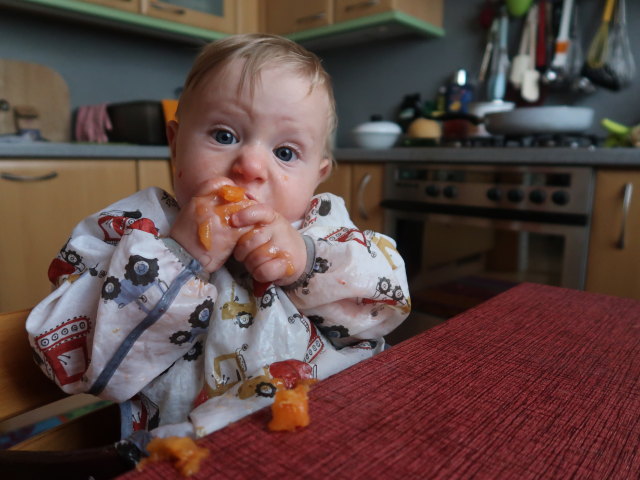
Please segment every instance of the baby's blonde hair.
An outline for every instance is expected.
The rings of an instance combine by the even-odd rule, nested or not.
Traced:
[[[230,36],[213,42],[205,47],[196,59],[186,79],[177,112],[178,119],[180,114],[180,104],[202,80],[205,75],[211,71],[225,66],[235,59],[244,60],[238,89],[242,90],[246,84],[252,94],[260,77],[259,72],[266,66],[279,66],[288,68],[308,79],[310,83],[310,92],[317,88],[324,88],[328,96],[329,106],[328,132],[325,149],[327,158],[332,158],[332,141],[333,133],[337,127],[337,118],[335,102],[331,79],[323,67],[320,60],[317,56],[300,45],[283,37],[266,34],[242,34]]]

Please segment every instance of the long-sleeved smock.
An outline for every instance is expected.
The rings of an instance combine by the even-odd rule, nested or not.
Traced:
[[[48,276],[57,288],[32,310],[26,326],[35,356],[42,370],[68,394],[87,392],[121,404],[123,437],[143,428],[157,435],[205,435],[272,402],[279,373],[308,367],[318,379],[325,378],[382,350],[385,335],[401,323],[409,313],[410,303],[404,264],[391,239],[379,233],[358,230],[349,218],[343,200],[331,194],[315,195],[299,228],[308,249],[307,273],[294,285],[285,287],[255,282],[239,263],[232,260],[210,276],[187,252],[167,236],[179,210],[174,198],[157,187],[140,191],[81,221],[51,264]]]

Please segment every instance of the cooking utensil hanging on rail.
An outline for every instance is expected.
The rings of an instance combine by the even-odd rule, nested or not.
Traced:
[[[494,45],[494,53],[491,58],[490,75],[487,84],[487,96],[490,101],[503,100],[506,92],[506,85],[509,68],[509,59],[507,49],[508,27],[508,16],[504,8],[500,15],[498,31],[498,39],[497,52]]]
[[[618,88],[622,88],[628,85],[635,75],[635,64],[630,44],[626,21],[626,9],[625,0],[617,0],[617,7],[612,30],[610,34],[609,43],[609,52],[607,64],[611,70],[613,76],[618,82]]]
[[[589,47],[587,55],[587,60],[583,69],[583,74],[595,84],[614,90],[619,88],[618,81],[615,77],[610,67],[607,63],[609,51],[609,32],[615,0],[606,0],[601,23]]]

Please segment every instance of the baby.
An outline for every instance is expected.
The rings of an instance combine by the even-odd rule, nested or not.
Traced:
[[[67,393],[88,392],[121,404],[123,438],[140,429],[159,435],[203,436],[274,401],[276,378],[287,372],[311,372],[321,380],[384,349],[384,337],[407,317],[410,307],[404,264],[389,237],[370,231],[362,232],[351,222],[342,199],[330,194],[313,195],[316,188],[332,172],[331,135],[337,123],[331,82],[316,56],[295,43],[276,36],[255,34],[232,36],[208,45],[197,59],[186,81],[175,120],[167,125],[176,198],[157,188],[141,191],[80,222],[50,267],[49,278],[58,287],[33,310],[26,325],[40,368]],[[229,201],[220,193],[223,185],[241,195]]]

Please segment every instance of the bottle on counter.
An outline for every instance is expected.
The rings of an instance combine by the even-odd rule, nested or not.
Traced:
[[[446,88],[446,111],[449,113],[468,113],[469,104],[473,101],[473,87],[468,81],[468,76],[466,70],[460,68],[453,76]]]

